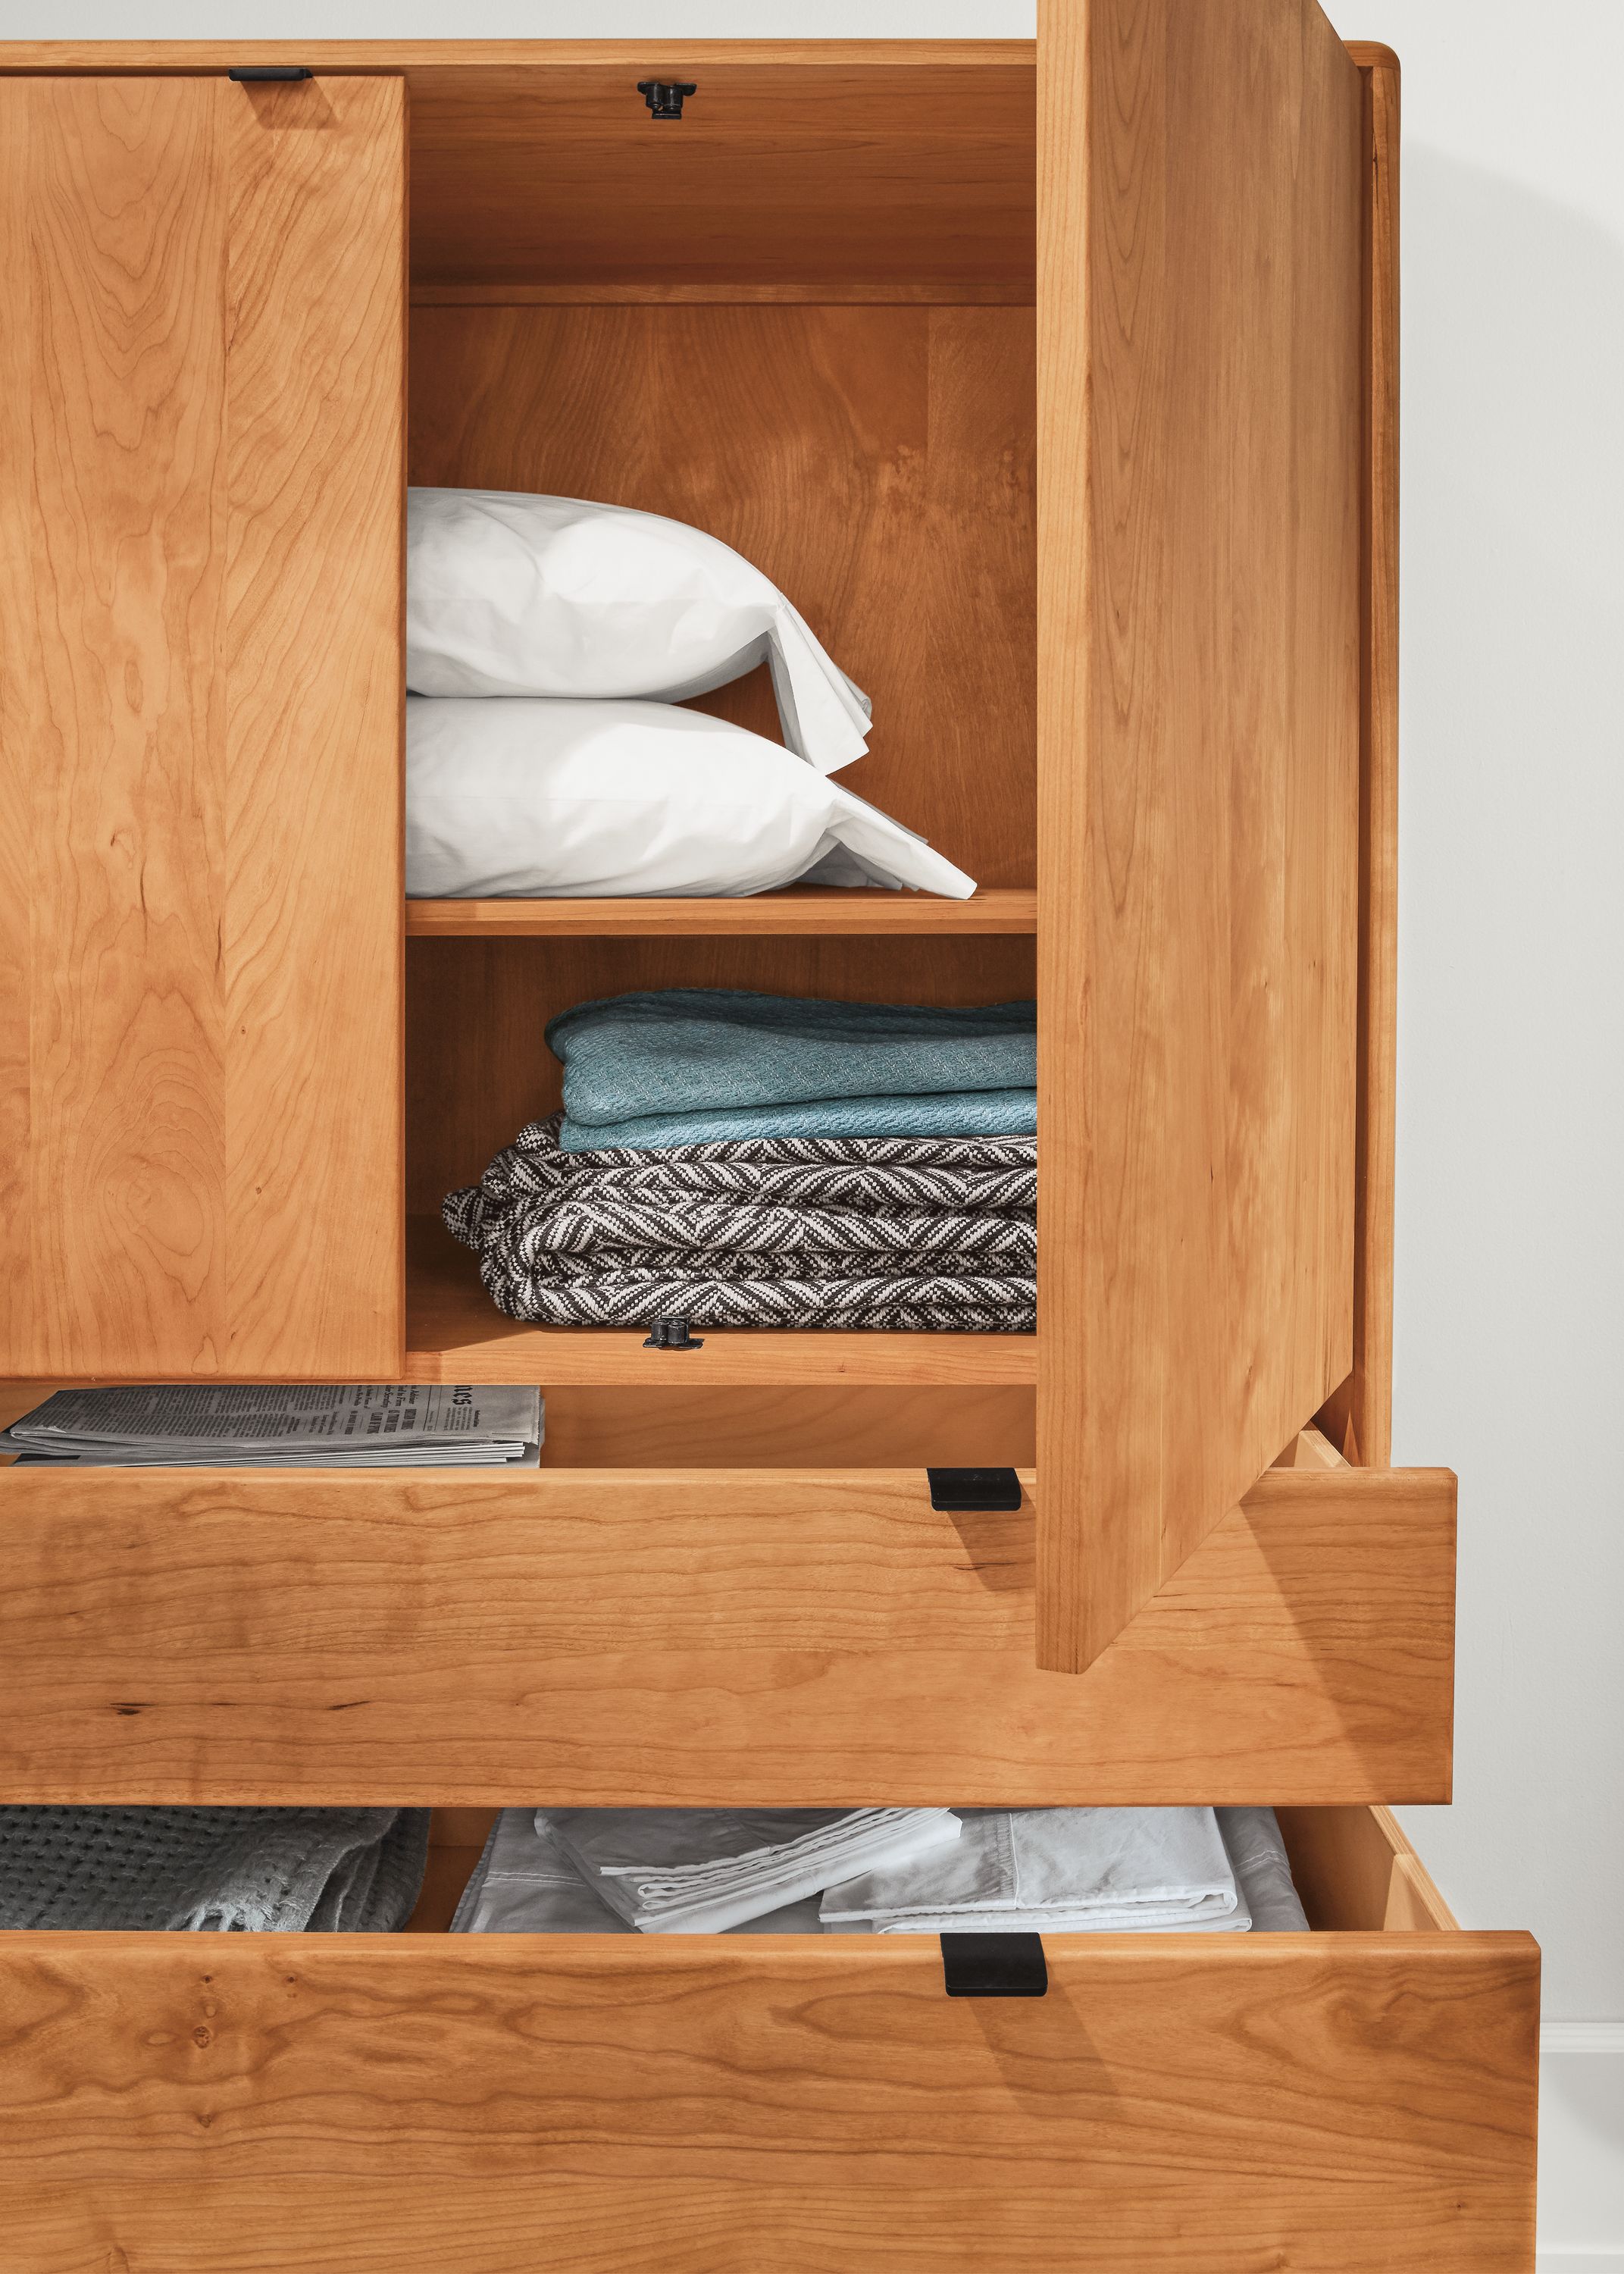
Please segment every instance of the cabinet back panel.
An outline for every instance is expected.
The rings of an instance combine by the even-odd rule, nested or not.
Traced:
[[[415,484],[542,491],[645,508],[696,524],[735,547],[777,582],[875,704],[871,753],[840,775],[842,783],[922,834],[985,886],[1031,885],[1034,878],[1035,604],[1034,311],[1025,306],[727,305],[420,306],[411,319],[410,466]],[[781,740],[764,669],[701,699],[697,706]]]
[[[490,1159],[528,1121],[560,1105],[560,1068],[542,1039],[546,1021],[575,1003],[627,991],[681,986],[736,987],[772,993],[938,1004],[984,1003],[1028,998],[1034,988],[1034,941],[1018,937],[901,939],[823,937],[418,940],[407,946],[408,1209],[435,1215],[447,1191],[478,1178]]]
[[[1031,1467],[1034,1431],[1034,1397],[1030,1389],[997,1387],[711,1388],[677,1385],[667,1389],[569,1386],[546,1389],[545,1466],[550,1469],[808,1468],[838,1458],[847,1468]]]

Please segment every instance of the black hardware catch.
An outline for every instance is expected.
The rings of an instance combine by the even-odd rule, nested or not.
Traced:
[[[689,1330],[689,1321],[683,1318],[661,1318],[650,1321],[650,1331],[642,1347],[680,1351],[694,1350],[703,1346],[703,1338],[691,1337]]]
[[[692,82],[670,82],[650,79],[637,82],[637,91],[643,95],[651,117],[658,120],[680,120],[682,116],[684,98],[696,94],[696,84]]]
[[[1041,1935],[1028,1932],[989,1933],[951,1932],[940,1935],[945,1992],[948,1997],[1041,1998],[1048,1990],[1047,1965]]]
[[[313,75],[309,68],[297,65],[259,65],[231,68],[228,73],[229,79],[237,83],[289,82],[309,80]]]
[[[941,1512],[1012,1512],[1019,1510],[1023,1501],[1018,1472],[1012,1468],[931,1468],[927,1469],[931,1506]]]

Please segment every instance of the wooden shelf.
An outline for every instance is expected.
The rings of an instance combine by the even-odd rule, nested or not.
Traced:
[[[986,282],[921,282],[899,280],[811,282],[787,280],[734,282],[666,279],[620,282],[442,283],[426,282],[411,286],[412,307],[661,305],[794,305],[968,306],[1033,305],[1034,287],[1030,277]]]
[[[1011,889],[979,892],[970,900],[952,900],[914,892],[805,887],[736,899],[416,900],[406,902],[405,929],[408,937],[758,936],[1020,935],[1036,931],[1036,892]]]
[[[1037,1344],[1035,1336],[704,1329],[703,1349],[684,1355],[643,1349],[643,1329],[559,1329],[519,1325],[496,1310],[481,1284],[475,1259],[432,1218],[413,1218],[407,1227],[407,1382],[519,1382],[550,1387],[682,1383],[711,1387],[854,1385],[1026,1386],[1036,1381]]]

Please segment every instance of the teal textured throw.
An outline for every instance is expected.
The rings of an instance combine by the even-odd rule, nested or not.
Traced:
[[[959,1008],[838,1002],[721,990],[676,990],[630,994],[575,1006],[549,1023],[545,1039],[564,1065],[562,1149],[574,1152],[607,1146],[664,1148],[710,1141],[804,1136],[1022,1135],[1035,1130],[1035,1005],[1029,1001]]]

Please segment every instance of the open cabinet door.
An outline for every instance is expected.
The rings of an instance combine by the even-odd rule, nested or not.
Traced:
[[[396,1375],[402,1357],[401,652],[405,182],[404,82],[384,76],[244,85],[216,76],[0,78],[0,1374],[146,1378]]]
[[[1040,1124],[1039,1663],[1062,1671],[1085,1668],[1158,1590],[1351,1370],[1354,1252],[1361,613],[1363,150],[1360,74],[1312,0],[1043,0],[1040,41]]]

